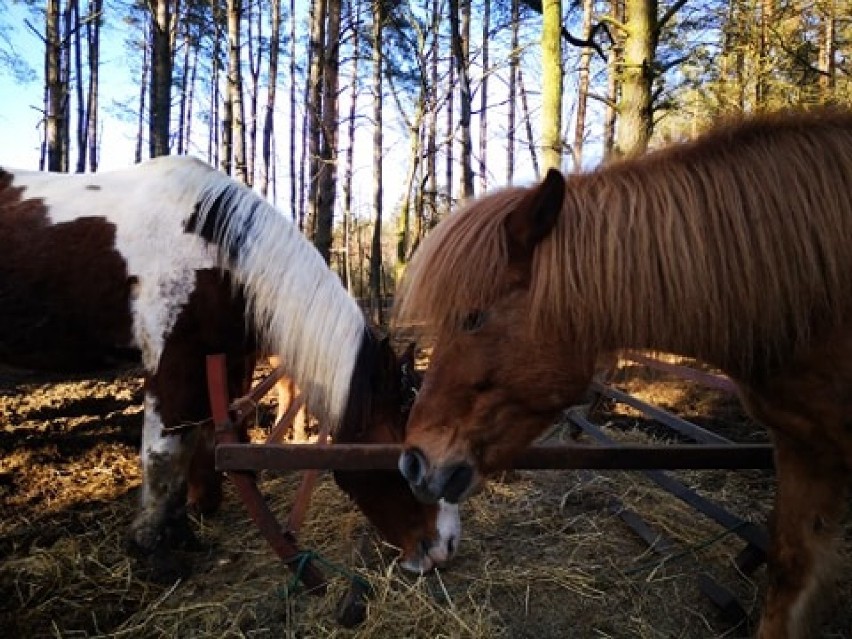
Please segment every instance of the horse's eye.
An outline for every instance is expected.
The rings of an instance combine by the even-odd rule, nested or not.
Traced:
[[[466,332],[473,332],[482,327],[485,322],[487,315],[485,311],[476,310],[470,312],[463,321],[462,326],[462,330]]]

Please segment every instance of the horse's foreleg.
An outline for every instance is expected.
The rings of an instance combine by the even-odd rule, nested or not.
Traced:
[[[157,403],[152,395],[145,393],[144,422],[141,452],[143,476],[140,509],[131,527],[132,543],[143,553],[150,554],[167,548],[191,546],[195,540],[189,528],[186,511],[186,480],[190,457],[197,435],[192,431],[170,434],[163,433],[163,422],[158,410]]]
[[[832,563],[831,558],[845,508],[845,481],[842,460],[829,453],[818,453],[801,441],[778,434],[776,438],[776,471],[778,479],[768,571],[769,582],[758,634],[759,639],[791,639],[805,636],[808,606]]]

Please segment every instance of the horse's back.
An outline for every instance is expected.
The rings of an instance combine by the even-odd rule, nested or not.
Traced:
[[[184,157],[158,159],[121,171],[82,175],[0,170],[0,362],[36,369],[71,370],[98,366],[115,357],[131,354],[138,341],[133,313],[148,307],[152,298],[170,295],[170,290],[193,287],[196,267],[210,267],[214,262],[198,239],[182,231],[199,187],[212,170],[201,162]]]

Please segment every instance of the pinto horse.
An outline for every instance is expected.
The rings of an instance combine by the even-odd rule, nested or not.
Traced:
[[[226,353],[230,396],[245,395],[258,352],[273,355],[288,364],[288,373],[301,390],[310,413],[332,425],[332,435],[362,441],[400,441],[399,423],[404,393],[395,355],[387,341],[376,339],[359,308],[311,244],[284,215],[247,188],[200,161],[187,157],[163,157],[120,171],[86,176],[0,170],[0,363],[39,370],[64,371],[93,369],[125,356],[139,357],[144,371],[144,419],[141,448],[143,476],[140,507],[130,529],[129,545],[158,566],[168,567],[168,551],[193,539],[187,516],[187,482],[192,459],[211,460],[210,429],[198,426],[210,420],[204,358],[210,353]],[[409,496],[405,482],[396,475],[382,474],[382,481],[342,480],[356,504],[371,503],[365,511],[387,541],[401,548],[403,565],[422,572],[449,559],[457,546],[459,530],[456,506],[425,507]],[[217,507],[222,494],[204,494],[215,482],[207,481],[214,469],[209,465],[192,488],[193,499],[210,511]]]
[[[807,605],[827,567],[848,504],[852,457],[852,113],[824,110],[810,113],[769,115],[723,124],[696,140],[568,178],[553,170],[534,188],[509,188],[474,201],[439,224],[418,249],[396,301],[396,322],[418,320],[434,330],[436,341],[429,368],[410,415],[400,469],[416,495],[426,501],[466,499],[488,472],[504,465],[584,394],[598,355],[626,348],[671,352],[698,358],[727,372],[737,383],[745,406],[773,435],[777,481],[767,588],[758,634],[765,639],[803,636]]]

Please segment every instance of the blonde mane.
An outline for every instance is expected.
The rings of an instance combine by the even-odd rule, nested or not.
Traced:
[[[738,373],[779,362],[815,337],[849,320],[852,293],[852,114],[825,110],[803,114],[779,114],[724,124],[694,141],[566,179],[566,197],[555,230],[535,249],[529,313],[537,330],[553,339],[569,340],[594,352],[622,347],[653,348],[691,354]],[[440,332],[458,330],[462,318],[473,309],[486,308],[506,292],[507,257],[503,221],[529,189],[513,188],[477,199],[441,223],[419,248],[398,295],[396,314],[400,322],[424,322]]]

